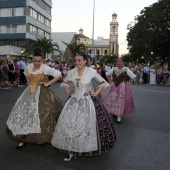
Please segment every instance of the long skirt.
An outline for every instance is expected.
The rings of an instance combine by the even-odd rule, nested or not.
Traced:
[[[43,86],[41,86],[40,90],[38,106],[38,111],[40,123],[40,132],[31,133],[25,134],[13,134],[11,129],[7,126],[6,131],[7,136],[11,139],[20,142],[28,143],[43,144],[50,143],[52,138],[59,115],[60,114],[62,109],[62,105],[59,99],[58,98],[50,88],[47,88]],[[22,97],[23,101],[25,96],[26,98],[27,90],[29,93],[29,88],[28,88],[24,91],[26,91]],[[22,106],[17,106],[13,105],[16,107],[20,107]],[[24,101],[21,102],[24,104]],[[28,107],[32,107],[30,106],[28,105]],[[18,101],[20,99],[19,97]]]
[[[132,92],[128,84],[123,82],[124,83],[121,83],[116,87],[114,83],[111,84],[109,89],[103,99],[103,102],[109,113],[114,115],[117,116],[124,116],[129,115],[135,111],[135,108],[133,98]]]
[[[78,156],[95,156],[103,154],[109,151],[113,146],[116,139],[115,131],[113,126],[112,117],[108,114],[107,110],[102,103],[97,97],[94,98],[85,100],[85,101],[77,101],[73,98],[68,100],[62,112],[64,111],[65,113],[61,114],[58,121],[54,135],[52,139],[52,144],[58,151],[69,154],[70,153],[74,154]],[[88,107],[87,108],[89,102],[92,102],[94,107],[95,113],[93,118],[89,119],[88,118],[92,111],[93,110]],[[90,136],[90,133],[95,135],[96,140],[97,139],[96,143],[96,147],[95,149],[91,149],[95,143],[92,138],[94,137],[93,135],[91,136],[88,141],[88,136]],[[62,115],[66,113],[67,108],[71,109],[69,113],[67,113],[72,115],[67,119],[65,116],[64,120]],[[81,110],[81,114],[82,114],[86,115],[85,116],[84,124],[79,117],[79,110]],[[77,121],[75,118],[73,123],[72,121],[72,117],[75,117],[74,114],[77,115]],[[62,121],[63,121],[67,124],[64,126],[61,126]],[[65,126],[66,126],[70,123],[70,127],[68,130]],[[84,136],[84,140],[82,141],[80,136]],[[78,134],[77,129],[81,129]],[[75,131],[71,131],[71,129],[75,129]],[[84,106],[81,104],[86,103]],[[58,131],[61,127],[62,130]],[[72,107],[68,105],[72,104]],[[77,104],[78,108],[75,108]],[[93,125],[94,121],[96,123]],[[95,127],[95,132],[94,129],[94,125]],[[94,119],[95,121],[91,120]],[[88,145],[86,144],[91,143]],[[74,101],[74,103],[71,102]]]

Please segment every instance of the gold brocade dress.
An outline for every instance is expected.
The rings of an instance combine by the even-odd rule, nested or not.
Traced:
[[[25,143],[29,143],[42,144],[50,143],[59,115],[60,114],[62,109],[62,105],[59,99],[49,87],[45,87],[43,84],[45,80],[45,76],[42,72],[42,74],[28,74],[28,79],[31,85],[27,87],[21,95],[15,104],[10,114],[7,122],[7,126],[6,133],[10,139],[21,142]]]

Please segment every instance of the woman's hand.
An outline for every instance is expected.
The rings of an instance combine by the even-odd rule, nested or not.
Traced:
[[[73,94],[73,92],[69,92],[68,95],[71,97]]]
[[[49,82],[44,82],[44,86],[46,87],[50,86]]]
[[[91,91],[89,91],[88,94],[93,97],[97,97],[96,96],[95,92]]]

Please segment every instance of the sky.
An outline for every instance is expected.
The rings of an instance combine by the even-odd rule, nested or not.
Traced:
[[[110,23],[112,20],[112,14],[115,13],[118,15],[117,20],[119,23],[118,33],[119,39],[118,41],[119,45],[119,55],[123,54],[128,53],[127,46],[126,36],[128,31],[127,30],[127,26],[130,22],[134,21],[135,16],[140,14],[140,12],[144,7],[149,6],[158,1],[159,0],[95,0],[95,6],[94,5],[94,0],[52,0],[52,32],[75,32],[79,33],[79,29],[81,28],[84,30],[83,34],[88,37],[92,39],[93,19],[93,7],[95,7],[94,16],[94,39],[97,39],[97,37],[102,37],[105,39],[109,39],[110,27]]]

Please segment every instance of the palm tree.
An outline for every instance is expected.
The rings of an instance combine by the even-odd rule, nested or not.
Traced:
[[[58,51],[61,55],[61,52],[60,52],[58,44],[55,41],[54,43],[52,38],[48,39],[46,37],[40,38],[36,37],[36,41],[35,41],[31,44],[29,48],[25,49],[31,54],[33,53],[35,49],[37,49],[42,53],[43,57],[46,57],[46,54],[50,53],[54,54],[54,51]]]
[[[87,46],[85,44],[81,43],[74,42],[73,44],[69,44],[62,41],[67,47],[66,51],[67,50],[70,50],[68,51],[72,54],[71,55],[72,60],[77,54],[84,53],[86,54],[87,52]]]

